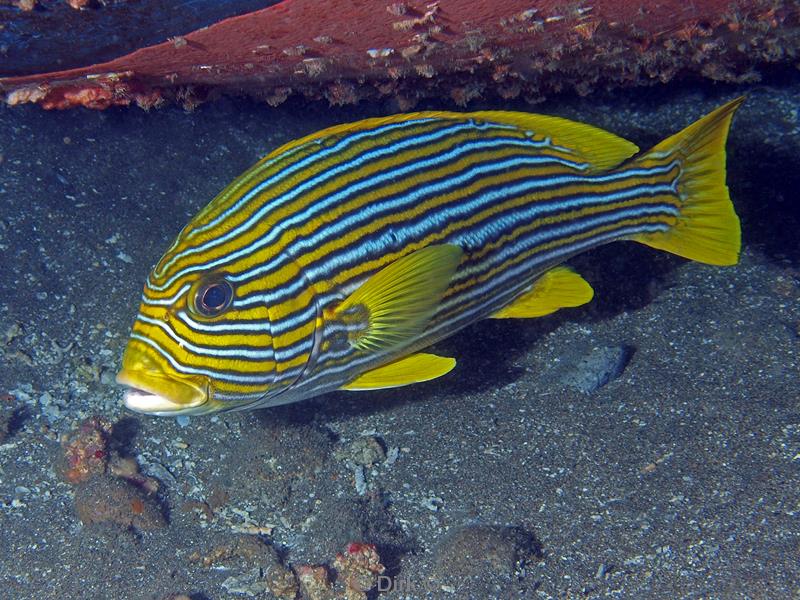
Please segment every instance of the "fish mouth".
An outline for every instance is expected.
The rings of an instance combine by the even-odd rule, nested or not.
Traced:
[[[203,412],[202,407],[208,403],[208,385],[165,377],[163,374],[143,371],[134,371],[123,369],[116,376],[117,382],[128,387],[122,400],[128,409],[141,413],[160,416],[172,416],[180,414],[195,414],[199,412]]]
[[[116,377],[116,382],[127,387],[123,399],[125,406],[133,411],[150,415],[163,416],[172,416],[208,412],[208,405],[210,397],[210,389],[208,378],[200,376],[184,377],[159,370],[150,358],[135,346],[129,345],[123,356],[123,365]]]

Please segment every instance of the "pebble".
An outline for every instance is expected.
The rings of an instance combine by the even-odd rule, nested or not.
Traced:
[[[231,576],[223,581],[222,586],[228,593],[244,595],[251,597],[259,596],[266,593],[269,589],[266,581],[261,578],[261,568],[257,566],[249,571],[237,576]]]
[[[399,456],[400,451],[399,447],[393,446],[387,451],[386,458],[386,464],[389,468],[395,463]]]
[[[438,583],[443,591],[457,594],[461,597],[490,598],[511,597],[510,591],[517,579],[519,569],[539,555],[539,545],[531,534],[518,527],[477,524],[468,524],[456,528],[444,538],[434,550],[434,565],[430,580]]]
[[[26,403],[31,403],[32,399],[32,395],[34,391],[31,384],[26,383],[18,386],[17,388],[10,390],[10,394],[16,397],[18,401]]]
[[[625,560],[623,564],[626,566],[640,566],[644,564],[644,558],[642,555],[638,555],[631,558]]]
[[[170,485],[177,485],[177,480],[173,474],[169,470],[169,469],[162,464],[157,462],[145,462],[143,459],[142,464],[143,471],[149,475],[161,481]]]
[[[367,487],[366,480],[364,472],[364,468],[361,466],[357,466],[354,470],[354,477],[356,490],[358,494],[362,496],[366,493]]]
[[[383,446],[376,436],[361,436],[333,452],[334,456],[337,460],[348,461],[358,466],[369,467],[385,460],[386,456]]]
[[[116,381],[115,380],[115,373],[110,369],[103,369],[100,373],[100,382],[104,385],[115,385]]]
[[[42,412],[50,421],[57,420],[61,415],[61,410],[57,405],[53,404],[48,404],[43,406]]]
[[[562,384],[586,394],[593,393],[621,375],[635,350],[629,346],[621,345],[612,347],[595,347],[586,355],[581,358],[561,379]]]
[[[422,506],[434,512],[439,510],[444,504],[443,499],[438,497],[428,497],[423,500]]]
[[[601,563],[598,568],[596,572],[595,577],[597,579],[601,579],[605,576],[606,572],[606,565],[603,563]]]
[[[79,518],[84,524],[103,523],[113,523],[125,529],[132,527],[138,530],[151,530],[164,527],[166,522],[160,510],[151,497],[135,486],[121,479],[105,475],[97,476],[78,486],[75,493],[75,508]]]

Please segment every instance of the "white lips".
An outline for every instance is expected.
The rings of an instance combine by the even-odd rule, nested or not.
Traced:
[[[184,408],[186,408],[161,396],[137,389],[130,389],[125,392],[123,400],[126,407],[134,411],[147,414],[171,414]]]

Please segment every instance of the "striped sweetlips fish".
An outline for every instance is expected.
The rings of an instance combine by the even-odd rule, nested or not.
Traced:
[[[194,414],[286,404],[338,389],[365,390],[400,386],[445,375],[456,361],[420,350],[482,318],[531,318],[588,302],[594,293],[587,282],[561,263],[580,252],[616,240],[633,240],[711,265],[735,265],[740,251],[740,227],[725,184],[725,144],[731,119],[742,98],[731,101],[641,155],[634,144],[595,127],[550,116],[498,111],[465,113],[423,112],[371,119],[330,128],[289,143],[269,154],[228,186],[186,226],[147,278],[140,307],[117,380],[128,387],[124,404],[136,411],[161,415]]]

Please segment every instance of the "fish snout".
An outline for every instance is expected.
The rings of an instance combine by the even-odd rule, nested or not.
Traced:
[[[203,407],[209,401],[209,382],[206,376],[187,376],[172,372],[167,372],[162,365],[143,348],[141,342],[131,339],[123,355],[122,368],[116,376],[117,383],[127,386],[123,401],[127,408],[140,413],[168,416],[204,412]]]

